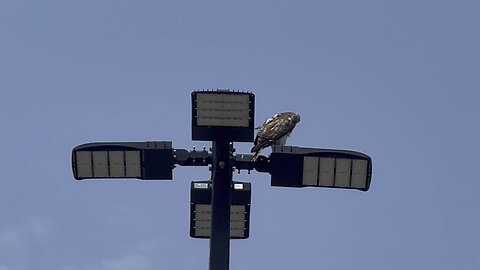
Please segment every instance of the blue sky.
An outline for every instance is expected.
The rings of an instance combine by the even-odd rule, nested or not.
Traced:
[[[70,155],[73,147],[86,142],[172,140],[175,148],[201,147],[208,142],[191,142],[190,119],[190,93],[195,89],[228,88],[252,91],[256,96],[256,124],[279,111],[298,111],[303,117],[289,141],[290,145],[357,150],[369,154],[373,160],[372,188],[367,192],[325,189],[291,189],[270,187],[268,175],[258,173],[234,175],[236,180],[252,182],[251,234],[249,239],[231,242],[231,269],[480,269],[480,234],[478,165],[479,161],[480,39],[478,33],[480,3],[476,1],[241,1],[175,1],[131,0],[103,1],[8,0],[0,2],[0,147],[0,270],[97,270],[208,269],[208,241],[189,238],[189,181],[209,179],[207,168],[176,168],[173,181],[75,181],[72,177]],[[251,144],[237,143],[236,148],[239,153],[249,152]]]

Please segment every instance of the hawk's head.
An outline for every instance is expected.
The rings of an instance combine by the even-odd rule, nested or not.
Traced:
[[[290,117],[291,117],[292,120],[296,125],[299,121],[300,123],[301,116],[300,118],[300,114],[293,112],[292,112]]]

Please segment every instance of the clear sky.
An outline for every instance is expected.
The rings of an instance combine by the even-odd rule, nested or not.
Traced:
[[[0,236],[0,270],[111,270],[208,269],[208,241],[189,238],[189,186],[191,180],[208,180],[207,167],[174,169],[174,181],[75,181],[71,169],[71,149],[85,142],[171,140],[176,148],[200,147],[209,143],[191,141],[190,118],[190,94],[193,90],[207,88],[228,88],[252,91],[256,96],[256,124],[279,111],[298,111],[303,117],[288,143],[300,146],[356,150],[370,155],[373,160],[372,188],[367,192],[351,190],[272,188],[268,174],[235,174],[235,179],[252,182],[251,234],[249,239],[231,242],[231,269],[369,269],[480,269],[480,227],[479,130],[480,70],[479,1],[468,0],[267,1],[42,0],[5,0],[0,2]],[[252,144],[240,143],[235,145],[239,154],[248,152]]]

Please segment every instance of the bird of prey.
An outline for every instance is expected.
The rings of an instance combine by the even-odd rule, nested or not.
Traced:
[[[296,125],[300,120],[300,116],[298,113],[290,112],[284,112],[275,115],[267,119],[261,126],[257,127],[258,131],[254,141],[254,145],[251,151],[254,155],[251,161],[255,161],[260,153],[261,150],[270,146],[275,145],[285,145],[287,139]]]

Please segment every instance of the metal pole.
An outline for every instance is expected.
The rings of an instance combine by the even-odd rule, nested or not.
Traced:
[[[212,199],[211,203],[212,207],[210,249],[209,270],[229,270],[230,231],[230,210],[231,198],[232,176],[232,166],[230,149],[230,145],[228,141],[214,141],[212,149],[213,154],[212,175]]]

